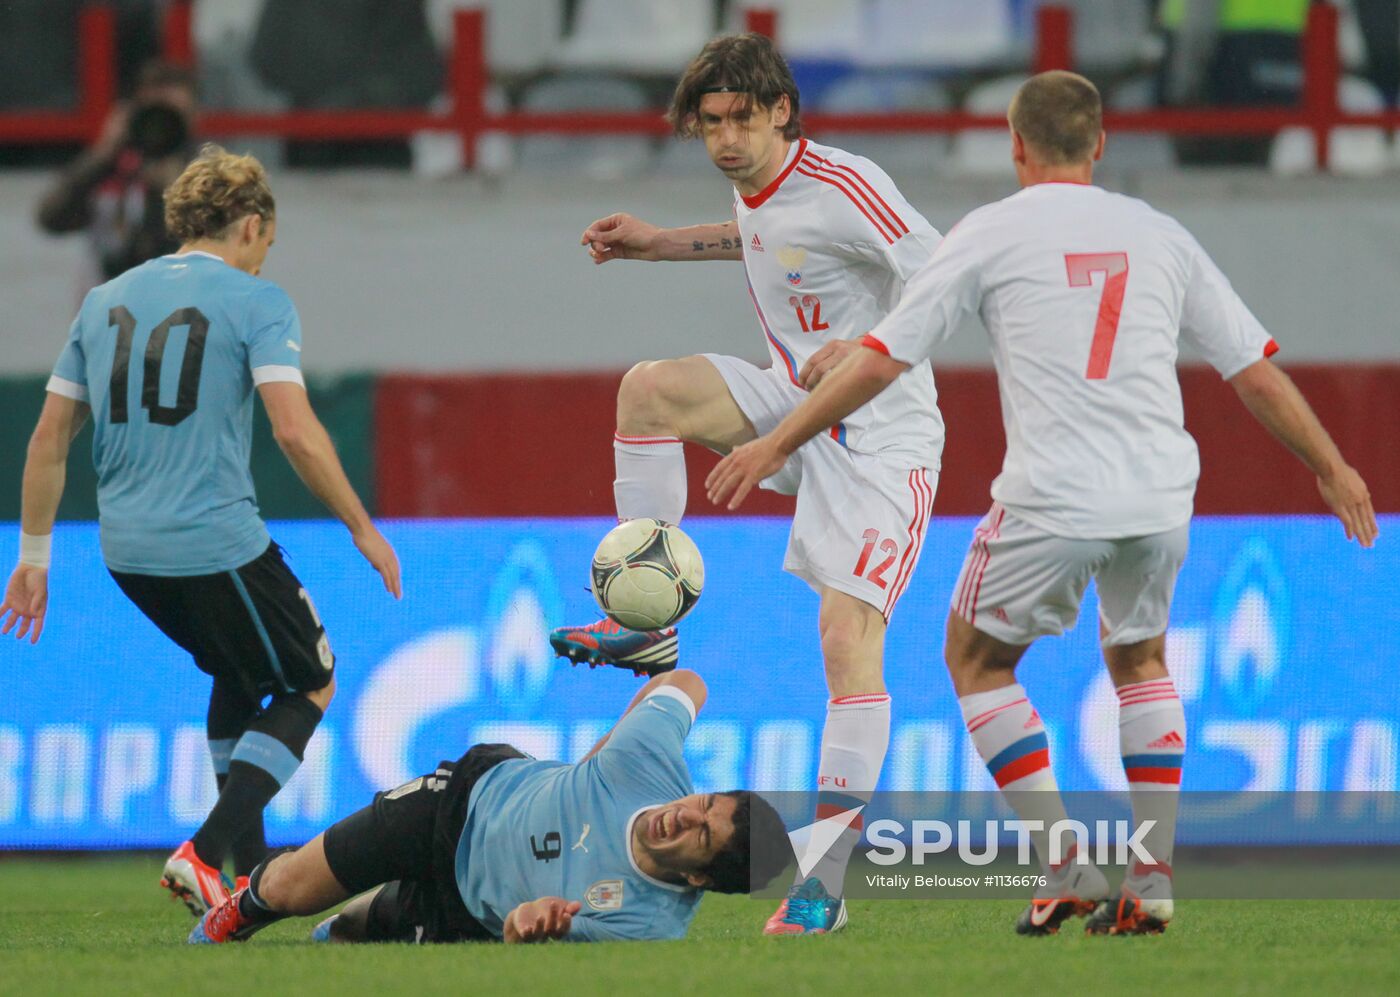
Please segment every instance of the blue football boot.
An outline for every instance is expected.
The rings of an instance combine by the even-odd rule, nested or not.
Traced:
[[[832,897],[818,878],[812,877],[801,884],[792,886],[784,900],[765,925],[763,934],[770,935],[826,934],[840,930],[848,923],[844,898]]]
[[[310,936],[312,941],[320,943],[328,943],[332,941],[332,933],[333,927],[339,916],[339,913],[326,918],[316,925]]]
[[[592,667],[607,665],[629,670],[638,675],[655,676],[675,669],[678,662],[678,636],[675,628],[652,632],[630,630],[606,617],[593,624],[582,627],[560,627],[551,632],[549,640],[555,652],[575,663],[586,662]]]

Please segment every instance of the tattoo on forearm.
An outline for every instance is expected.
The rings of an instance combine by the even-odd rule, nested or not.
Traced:
[[[729,251],[741,248],[739,239],[731,239],[725,236],[716,241],[693,240],[691,244],[691,250],[696,253],[711,250],[718,250]]]

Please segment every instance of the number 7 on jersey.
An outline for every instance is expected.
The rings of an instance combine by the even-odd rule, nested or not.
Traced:
[[[1066,254],[1065,259],[1069,285],[1073,287],[1092,287],[1092,274],[1099,271],[1106,275],[1085,375],[1087,379],[1105,379],[1108,375],[1114,343],[1119,324],[1129,270],[1127,253]]]

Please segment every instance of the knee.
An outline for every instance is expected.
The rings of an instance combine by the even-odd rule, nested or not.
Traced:
[[[299,884],[293,871],[295,864],[293,860],[294,852],[288,852],[270,859],[259,878],[256,897],[270,909],[278,913],[289,914],[306,913],[307,891]]]
[[[979,677],[983,674],[983,662],[967,654],[966,649],[956,644],[951,636],[945,641],[944,658],[955,691],[959,696],[967,694],[967,690],[975,686]]]
[[[617,411],[619,428],[650,432],[669,429],[669,426],[657,424],[663,421],[678,387],[674,363],[670,361],[648,361],[636,364],[624,375],[618,390]]]
[[[842,614],[822,618],[820,630],[821,646],[829,687],[835,695],[841,695],[875,691],[882,686],[881,666],[882,652],[880,637],[873,623],[862,614]]]
[[[821,648],[828,670],[844,671],[858,657],[864,643],[864,632],[858,621],[847,618],[833,621],[824,621],[821,630]]]
[[[1142,641],[1124,645],[1111,645],[1103,648],[1104,659],[1115,687],[1167,678],[1165,634]]]
[[[962,696],[1007,684],[1008,676],[1014,679],[1016,660],[991,650],[975,639],[969,639],[968,626],[950,626],[945,639],[944,658],[956,694]]]
[[[1109,666],[1110,676],[1115,687],[1159,680],[1170,677],[1164,659],[1157,657],[1135,657],[1111,662]]]

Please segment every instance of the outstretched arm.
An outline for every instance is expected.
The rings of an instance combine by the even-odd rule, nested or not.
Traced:
[[[305,484],[347,527],[357,548],[381,576],[387,590],[398,599],[403,595],[399,562],[392,547],[375,526],[347,478],[330,437],[311,408],[305,388],[297,382],[271,381],[258,386],[268,414],[276,441]]]
[[[1335,444],[1291,379],[1268,359],[1260,359],[1234,376],[1229,382],[1251,414],[1300,459],[1317,477],[1318,488],[1324,500],[1343,525],[1347,539],[1355,539],[1365,547],[1371,547],[1379,531],[1367,487],[1358,472],[1346,463]]]
[[[651,693],[662,686],[674,686],[686,694],[694,705],[697,714],[703,707],[707,698],[707,687],[703,679],[695,672],[685,669],[678,669],[652,677],[634,696],[613,727],[593,747],[580,761],[585,761],[598,753],[608,742],[618,724]]]
[[[801,446],[873,398],[908,369],[908,365],[893,359],[875,347],[857,349],[821,380],[811,394],[767,435],[735,449],[712,470],[706,481],[708,498],[717,505],[726,504],[729,510],[737,509],[752,488],[782,468],[787,458]]]
[[[85,423],[89,410],[88,404],[61,395],[49,393],[28,447],[22,487],[21,542],[20,561],[10,578],[0,610],[0,633],[9,634],[18,624],[17,638],[30,637],[31,643],[37,643],[43,629],[47,605],[47,581],[51,536],[66,477],[66,462],[71,442]]]
[[[742,260],[742,249],[737,223],[733,221],[665,229],[650,224],[625,213],[615,213],[592,223],[582,234],[580,244],[586,246],[595,265],[618,259],[630,259],[652,261]]]

